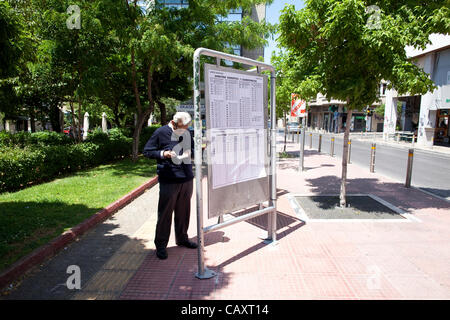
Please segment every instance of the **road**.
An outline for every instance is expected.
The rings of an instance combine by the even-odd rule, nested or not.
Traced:
[[[412,179],[412,186],[417,187],[441,197],[450,200],[450,155],[446,155],[437,153],[415,149],[414,156]],[[382,174],[399,182],[405,183],[408,152],[408,148],[397,147],[378,143],[376,146],[375,172]],[[358,140],[352,139],[351,162],[369,169],[371,145],[372,141]],[[343,139],[343,135],[336,135],[335,142],[334,155],[342,159]],[[330,153],[331,135],[323,133],[321,153]],[[312,147],[317,150],[319,137],[319,133],[313,133],[312,140]],[[309,132],[306,135],[305,149],[309,148],[310,144]],[[279,132],[280,137],[284,134]],[[288,142],[293,141],[288,138]]]

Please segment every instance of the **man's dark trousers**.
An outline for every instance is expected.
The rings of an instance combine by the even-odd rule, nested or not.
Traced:
[[[159,183],[160,187],[160,191],[158,207],[158,219],[156,229],[155,244],[157,249],[162,248],[166,248],[169,240],[170,235],[173,211],[175,211],[175,229],[176,243],[179,244],[188,240],[187,230],[188,230],[190,218],[191,200],[193,189],[193,180],[180,183]]]

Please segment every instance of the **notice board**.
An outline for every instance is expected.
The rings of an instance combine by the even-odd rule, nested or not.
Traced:
[[[269,164],[267,132],[268,115],[267,88],[268,81],[267,76],[245,71],[205,64],[205,95],[207,139],[208,189],[208,217],[210,218],[242,209],[269,200]]]

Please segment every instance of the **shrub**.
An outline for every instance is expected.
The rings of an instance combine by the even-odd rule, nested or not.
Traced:
[[[123,129],[110,129],[107,135],[97,129],[89,135],[87,140],[78,144],[72,144],[70,138],[62,134],[53,132],[25,133],[12,134],[5,132],[0,132],[0,141],[2,148],[0,155],[0,192],[13,191],[35,184],[55,178],[59,175],[102,164],[125,157],[130,155],[132,150],[132,138],[128,137]],[[153,133],[159,126],[144,127],[140,140],[140,152]]]
[[[159,125],[151,125],[153,126],[143,128],[140,136],[138,152],[142,153],[143,149],[148,141],[156,130],[161,126]]]
[[[87,142],[100,143],[105,143],[109,141],[108,134],[97,128],[91,132],[89,132],[86,140]]]
[[[3,147],[19,147],[23,148],[24,147],[31,144],[31,133],[21,131],[14,134],[5,131],[1,131],[0,134],[0,145]]]
[[[36,145],[65,145],[73,143],[73,141],[68,136],[63,133],[60,133],[52,131],[43,131],[39,132],[31,133],[31,144]]]
[[[43,146],[48,145],[63,145],[70,144],[73,142],[69,137],[62,133],[58,133],[53,131],[44,131],[32,133],[20,131],[14,134],[4,131],[0,131],[0,145],[4,147],[16,147],[23,148],[28,146],[37,145]]]

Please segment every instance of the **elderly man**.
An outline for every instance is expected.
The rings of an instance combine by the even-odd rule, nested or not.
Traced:
[[[166,259],[167,255],[166,249],[170,235],[172,219],[172,212],[175,211],[175,233],[177,245],[189,248],[197,248],[197,244],[189,241],[187,233],[190,217],[191,200],[193,189],[193,175],[191,159],[191,154],[193,154],[194,141],[190,133],[187,129],[191,120],[190,114],[184,112],[177,112],[170,123],[157,129],[146,144],[143,151],[144,156],[157,160],[157,171],[160,188],[158,208],[158,219],[156,229],[155,241],[157,258]]]

